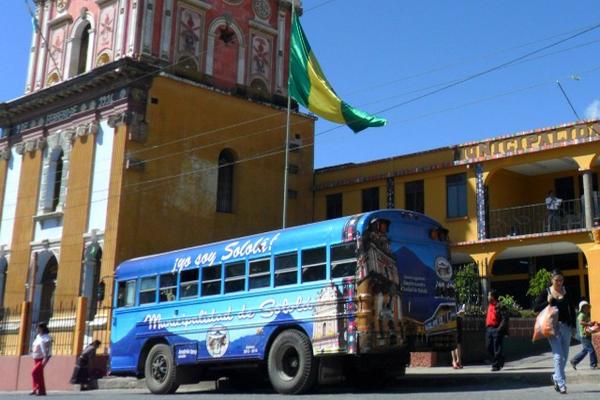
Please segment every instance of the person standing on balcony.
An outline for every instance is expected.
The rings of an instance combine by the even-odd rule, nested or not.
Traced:
[[[552,378],[554,389],[562,394],[567,394],[565,368],[568,358],[572,330],[575,326],[575,318],[574,311],[564,284],[564,277],[561,272],[557,270],[552,271],[551,285],[547,290],[540,293],[535,303],[534,311],[539,312],[549,305],[558,308],[558,323],[555,329],[555,335],[548,338],[553,355],[554,371]]]
[[[559,226],[559,211],[562,201],[562,199],[556,197],[553,190],[550,190],[545,198],[545,202],[547,210],[547,231],[553,231],[558,230]]]
[[[51,350],[52,340],[46,323],[39,323],[37,327],[37,335],[33,342],[31,355],[34,361],[34,366],[32,371],[33,389],[30,395],[46,396],[46,391],[44,377],[44,368],[48,362],[51,356]]]

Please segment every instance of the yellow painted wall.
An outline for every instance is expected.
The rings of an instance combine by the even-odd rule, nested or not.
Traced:
[[[30,261],[30,244],[33,234],[33,216],[36,215],[37,209],[39,178],[41,166],[42,152],[38,150],[32,153],[26,152],[22,155],[21,177],[19,184],[15,220],[7,278],[5,297],[5,306],[12,307],[24,301],[25,284]]]
[[[149,102],[147,108],[148,138],[145,143],[126,141],[127,152],[146,162],[143,171],[124,170],[118,221],[116,263],[135,256],[145,255],[219,240],[281,228],[285,124],[285,111],[200,87],[166,77],[155,78],[149,95],[156,103]],[[312,177],[314,120],[303,116],[293,114],[291,136],[300,135],[303,145],[310,145],[290,154],[290,163],[297,164],[300,171],[298,175],[290,175],[289,189],[298,191],[298,198],[288,200],[288,226],[310,222],[312,218]],[[234,167],[233,213],[216,213],[217,168],[219,154],[224,149],[231,149],[239,162]]]
[[[437,170],[430,172],[398,177],[394,179],[395,197],[395,208],[403,208],[405,204],[405,182],[424,179],[424,210],[426,214],[446,226],[451,232],[451,240],[458,241],[475,240],[477,236],[475,192],[475,180],[472,171],[464,167],[458,167]],[[362,190],[377,186],[380,192],[380,208],[386,208],[386,196],[387,184],[385,179],[341,186],[315,191],[315,214],[316,220],[326,219],[326,195],[343,192],[343,215],[350,215],[362,212]],[[447,218],[446,201],[446,176],[464,172],[467,173],[467,202],[468,216],[461,218]],[[316,184],[325,184],[329,182],[350,180],[354,177],[363,177],[374,168],[372,162],[364,168],[359,165],[345,169],[340,169],[331,174],[327,171],[319,173],[315,177]],[[387,165],[388,159],[381,162]]]
[[[112,304],[113,285],[114,281],[110,277],[114,276],[114,271],[119,262],[123,261],[126,256],[127,249],[123,247],[129,244],[126,240],[122,240],[123,243],[119,243],[119,239],[130,231],[132,227],[121,224],[121,215],[129,213],[135,213],[135,205],[129,207],[125,207],[124,198],[122,194],[123,188],[123,180],[125,156],[125,151],[128,134],[128,130],[126,126],[122,124],[115,127],[113,147],[111,171],[109,185],[106,223],[100,277],[109,277],[103,281],[106,283],[106,295],[104,303],[108,305]]]

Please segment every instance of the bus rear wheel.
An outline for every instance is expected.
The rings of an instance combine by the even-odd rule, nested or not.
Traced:
[[[311,343],[308,337],[304,334],[296,330],[286,330],[277,336],[271,348],[268,358],[268,373],[271,384],[276,391],[283,394],[298,394],[306,392],[313,386],[316,376],[317,365],[313,356]]]
[[[169,346],[165,344],[157,344],[152,347],[146,359],[145,366],[145,374],[146,384],[149,390],[155,394],[169,394],[173,393],[178,389],[179,385],[177,381],[176,367],[174,363],[173,356]]]

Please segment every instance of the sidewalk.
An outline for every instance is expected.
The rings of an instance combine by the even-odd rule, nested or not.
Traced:
[[[433,380],[437,384],[446,384],[450,382],[466,384],[472,383],[481,384],[488,382],[519,382],[532,385],[550,385],[550,377],[553,373],[553,364],[552,353],[549,351],[541,354],[507,362],[501,371],[492,372],[489,365],[468,365],[459,370],[455,370],[451,367],[415,368],[408,368],[406,377],[413,384],[430,384]],[[573,369],[568,362],[566,367],[567,379],[568,384],[596,383],[600,382],[600,369],[592,370],[589,366],[589,361],[586,357],[578,366],[577,370]],[[580,344],[570,346],[569,359],[582,349]]]
[[[530,386],[549,386],[553,369],[552,352],[547,352],[542,354],[528,357],[518,360],[507,362],[502,370],[497,372],[492,372],[489,365],[468,365],[459,370],[455,370],[450,367],[416,368],[408,368],[406,376],[399,381],[399,385],[417,386],[446,385],[483,385],[487,383],[494,384],[504,383],[513,385],[518,384]],[[568,384],[593,384],[600,381],[600,370],[590,370],[587,357],[579,366],[576,372],[568,363],[566,368]],[[119,389],[146,389],[144,379],[113,377],[107,377],[100,380],[98,384],[100,390]],[[185,385],[186,390],[203,391],[216,390],[216,381],[207,381],[192,385]],[[581,348],[580,344],[571,346],[569,357],[573,357]]]

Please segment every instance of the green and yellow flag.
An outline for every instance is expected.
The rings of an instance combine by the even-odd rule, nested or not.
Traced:
[[[386,124],[386,119],[377,117],[352,107],[339,98],[326,78],[310,46],[299,21],[298,17],[294,15],[292,24],[289,80],[288,84],[291,97],[308,109],[312,112],[330,121],[347,125],[356,133],[369,127],[380,127]]]

